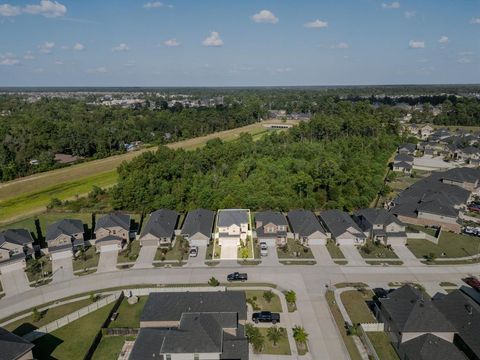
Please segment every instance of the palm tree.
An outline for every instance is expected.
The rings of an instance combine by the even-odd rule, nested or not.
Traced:
[[[293,336],[296,342],[304,348],[306,346],[308,339],[309,334],[307,333],[303,327],[299,326],[295,326],[293,329]]]
[[[284,333],[282,330],[275,326],[271,327],[270,327],[267,332],[267,338],[272,342],[274,347],[277,346],[278,342],[284,337]]]
[[[295,291],[291,290],[290,290],[285,293],[285,298],[287,302],[291,304],[295,304],[296,302],[296,295]]]
[[[251,324],[247,324],[245,329],[247,338],[248,338],[249,343],[251,343],[253,347],[256,352],[260,352],[263,348],[265,340],[263,335],[261,333],[257,327],[255,327]]]

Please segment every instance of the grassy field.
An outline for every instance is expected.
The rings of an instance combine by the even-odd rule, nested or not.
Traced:
[[[90,227],[91,225],[91,213],[78,213],[56,212],[46,212],[37,216],[39,220],[43,236],[46,234],[46,229],[47,225],[55,222],[62,219],[69,218],[82,220],[84,224]],[[28,218],[18,221],[11,223],[0,225],[0,229],[5,228],[17,228],[26,229],[36,234],[35,221],[35,217],[33,216]]]
[[[106,188],[114,185],[117,180],[116,168],[124,161],[128,161],[147,151],[155,151],[156,147],[143,149],[139,151],[118,155],[99,160],[95,160],[18,179],[0,184],[0,224],[8,223],[43,212],[52,198],[64,200],[86,195],[95,186]],[[191,150],[202,147],[207,141],[218,137],[226,141],[231,141],[237,139],[241,133],[249,133],[256,137],[265,132],[264,123],[256,123],[247,126],[215,133],[200,137],[181,141],[166,145],[173,149],[181,148]]]
[[[388,335],[384,332],[368,332],[366,333],[377,353],[380,359],[385,360],[400,360],[395,350],[389,340]]]
[[[270,303],[265,300],[263,296],[264,292],[263,290],[247,290],[246,295],[247,299],[255,299],[254,301],[260,309],[261,311],[282,312],[282,306],[280,300],[275,293]]]
[[[103,336],[98,346],[93,355],[92,360],[117,360],[121,352],[123,346],[125,342],[125,338],[122,336]]]
[[[365,323],[376,322],[375,318],[369,309],[366,302],[372,300],[373,294],[372,292],[368,290],[363,293],[357,290],[353,290],[349,291],[346,291],[341,294],[342,303],[343,303],[351,319],[352,323]]]
[[[89,348],[93,340],[114,304],[110,304],[83,317],[65,326],[34,341],[35,347],[33,352],[36,359],[82,359]]]
[[[258,354],[281,355],[291,355],[291,351],[289,345],[287,333],[285,328],[278,328],[284,332],[284,336],[280,340],[275,347],[272,342],[267,338],[267,334],[268,328],[259,328],[261,334],[264,336],[265,340],[264,346],[261,352],[258,352]]]
[[[41,311],[42,316],[40,320],[36,322],[34,322],[32,314],[24,318],[4,326],[4,328],[20,336],[22,336],[36,329],[60,318],[91,304],[93,302],[89,299],[86,299],[58,306],[57,307]]]
[[[480,248],[480,238],[461,234],[450,233],[445,231],[441,233],[439,240],[438,245],[426,240],[418,239],[408,239],[408,247],[417,258],[422,258],[432,253],[438,258],[444,257],[453,258],[464,257],[474,255],[478,253]],[[441,255],[445,253],[445,257]]]
[[[120,305],[119,309],[117,311],[119,314],[115,321],[112,321],[109,326],[111,328],[140,328],[140,317],[148,297],[144,296],[139,298],[139,300],[136,304],[130,305],[125,297]]]

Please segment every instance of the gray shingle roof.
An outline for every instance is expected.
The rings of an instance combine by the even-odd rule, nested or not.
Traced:
[[[63,234],[70,236],[72,236],[75,234],[84,232],[84,227],[82,221],[77,219],[63,219],[47,226],[46,237],[47,241],[55,239],[59,236]]]
[[[407,162],[401,161],[399,162],[395,162],[393,166],[399,168],[403,168],[409,170],[413,168],[412,164]]]
[[[432,334],[425,334],[401,344],[400,348],[400,352],[406,355],[408,360],[467,360],[464,354],[453,344]]]
[[[268,211],[259,212],[255,214],[255,222],[261,222],[262,224],[260,227],[256,228],[257,236],[266,237],[270,236],[273,237],[280,235],[285,237],[288,231],[279,231],[276,233],[270,234],[264,232],[263,227],[268,224],[271,223],[277,226],[284,226],[288,229],[288,224],[286,219],[284,215],[280,212],[272,211],[268,210]]]
[[[290,224],[293,232],[298,234],[301,236],[309,236],[317,231],[321,232],[325,234],[325,230],[320,223],[318,219],[313,212],[302,209],[290,211],[287,215]]]
[[[10,229],[0,232],[0,246],[4,244],[6,242],[23,246],[28,244],[33,243],[33,239],[29,231],[28,231],[24,229]]]
[[[363,236],[362,230],[360,228],[347,213],[336,209],[324,211],[320,214],[320,218],[326,226],[326,227],[331,233],[333,237],[339,236],[345,233],[349,228],[353,228],[353,232],[357,232],[359,236]]]
[[[412,163],[414,159],[413,156],[405,154],[397,154],[394,159],[395,164],[396,163],[399,162],[403,162]]]
[[[34,345],[28,341],[23,339],[23,338],[12,333],[3,328],[0,327],[0,360],[12,360],[17,359],[32,349]]]
[[[248,223],[248,212],[245,210],[228,209],[226,210],[220,210],[218,213],[218,221],[217,226],[224,227],[228,227],[234,224],[239,225],[243,223]]]
[[[120,227],[126,230],[130,231],[130,215],[126,214],[116,213],[112,213],[103,216],[99,218],[96,224],[94,232],[102,228]]]
[[[414,152],[416,149],[416,144],[410,143],[404,143],[406,144],[401,144],[398,148],[399,151],[406,150],[409,152]]]
[[[441,178],[456,181],[473,183],[480,179],[480,169],[461,167],[463,168],[457,168],[451,169],[447,171],[442,174]]]
[[[142,230],[141,237],[145,236],[147,234],[151,234],[159,238],[168,238],[173,236],[175,229],[178,217],[178,213],[175,211],[167,209],[161,209],[151,213],[148,221]]]
[[[365,231],[367,231],[371,229],[366,222],[367,220],[371,224],[376,225],[380,225],[384,226],[388,225],[392,223],[396,223],[403,226],[404,224],[397,218],[393,214],[382,208],[366,208],[360,210],[356,212],[355,217],[361,228]],[[362,220],[365,219],[366,221]]]
[[[209,210],[203,209],[197,209],[195,210],[189,211],[186,217],[181,231],[182,235],[194,235],[192,234],[200,233],[210,238],[212,234],[213,226],[214,222],[215,212]]]

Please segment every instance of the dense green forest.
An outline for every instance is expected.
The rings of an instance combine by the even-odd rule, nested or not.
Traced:
[[[255,141],[246,133],[238,141],[226,142],[211,140],[204,148],[193,151],[175,150],[162,147],[155,153],[147,153],[119,167],[119,183],[111,190],[110,199],[114,208],[127,210],[146,211],[164,207],[182,211],[198,207],[213,208],[246,207],[254,210],[270,208],[284,210],[295,208],[342,208],[349,209],[367,206],[382,189],[386,166],[399,141],[397,124],[394,112],[389,108],[375,108],[364,102],[356,103],[340,102],[327,113],[315,115],[310,122],[301,124],[283,133],[273,133]]]
[[[124,144],[139,140],[151,144],[159,144],[203,135],[214,132],[238,127],[258,121],[264,113],[258,102],[251,101],[226,107],[186,109],[152,110],[144,108],[138,109],[125,109],[118,107],[109,107],[89,105],[83,100],[67,99],[52,99],[44,98],[36,102],[30,103],[17,96],[2,96],[0,100],[0,171],[0,180],[6,181],[35,172],[48,170],[58,166],[53,160],[55,153],[64,153],[89,158],[100,158],[125,151]],[[29,165],[31,159],[39,159],[39,164],[35,166]]]

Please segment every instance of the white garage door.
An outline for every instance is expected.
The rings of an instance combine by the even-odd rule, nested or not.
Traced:
[[[105,245],[101,246],[100,251],[101,252],[105,252],[118,251],[118,245],[114,244],[115,245]]]
[[[73,254],[71,250],[66,250],[68,251],[55,252],[51,254],[52,260],[56,260],[65,259],[71,258]]]
[[[20,270],[24,269],[25,265],[24,261],[19,261],[6,265],[4,265],[0,267],[0,273],[8,273],[13,271]]]

